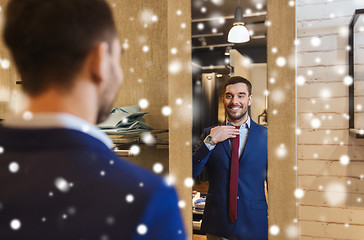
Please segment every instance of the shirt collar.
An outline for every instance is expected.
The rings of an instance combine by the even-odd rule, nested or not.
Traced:
[[[244,124],[245,125],[246,125],[249,130],[250,128],[251,122],[249,114],[248,117],[246,121],[247,122],[245,122],[241,125],[239,129],[245,128]],[[233,124],[228,121],[227,122],[226,126],[227,125],[235,126]]]
[[[58,113],[32,114],[27,111],[29,117],[12,116],[5,119],[4,124],[5,127],[15,128],[38,129],[61,128],[71,129],[83,132],[99,140],[105,144],[109,148],[113,148],[113,143],[109,137],[97,127],[82,119],[70,114],[62,113]]]

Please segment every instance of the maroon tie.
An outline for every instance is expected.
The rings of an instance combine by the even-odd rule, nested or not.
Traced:
[[[236,137],[231,140],[231,150],[232,148],[231,163],[230,183],[229,202],[229,218],[231,222],[235,222],[237,219],[237,191],[238,187],[239,167],[239,141],[240,137],[238,134]],[[238,130],[241,127],[235,126]]]

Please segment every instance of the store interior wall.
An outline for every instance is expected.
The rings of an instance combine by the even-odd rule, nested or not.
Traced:
[[[189,24],[191,10],[190,1],[169,1],[165,0],[149,1],[139,1],[127,0],[123,1],[107,0],[112,9],[123,52],[121,59],[121,63],[124,73],[124,81],[113,107],[121,107],[139,104],[139,99],[145,99],[149,102],[149,106],[142,110],[149,113],[145,116],[146,123],[156,129],[165,129],[169,131],[161,137],[169,141],[169,146],[161,148],[157,146],[151,147],[142,145],[139,155],[127,158],[127,160],[153,171],[154,164],[158,163],[162,164],[164,170],[158,174],[163,177],[171,176],[177,189],[180,201],[184,203],[185,208],[181,208],[186,225],[187,234],[192,235],[191,192],[191,186],[184,184],[185,180],[191,178],[192,168],[191,156],[192,124],[192,107],[191,58],[191,32]],[[26,101],[21,95],[20,86],[15,83],[20,80],[8,51],[1,40],[0,58],[11,60],[10,68],[0,69],[0,119],[6,118],[7,114],[18,113],[26,106]],[[3,21],[3,16],[8,0],[0,0],[0,21]],[[167,107],[171,110],[169,114],[162,114],[163,107]],[[177,53],[172,53],[171,49],[176,49]],[[177,14],[178,10],[184,14]]]
[[[269,98],[269,116],[274,118],[269,120],[269,153],[270,179],[269,196],[271,224],[279,227],[281,232],[269,239],[295,239],[286,229],[295,229],[295,221],[299,221],[299,239],[359,239],[363,236],[364,196],[363,178],[364,146],[363,140],[349,136],[346,116],[347,112],[347,87],[341,82],[347,74],[347,37],[340,29],[347,28],[354,10],[358,8],[364,8],[360,1],[350,0],[331,1],[321,0],[316,1],[298,0],[295,5],[296,10],[285,3],[267,1],[271,11],[285,13],[276,18],[272,13],[267,17],[272,23],[271,31],[277,31],[276,35],[269,33],[268,56],[268,79],[275,78],[274,85],[268,80]],[[168,51],[173,44],[167,38],[171,38],[164,26],[168,25],[168,11],[175,12],[176,5],[170,11],[166,0],[157,3],[128,1],[122,5],[110,0],[111,4],[115,3],[114,11],[118,19],[118,28],[121,38],[121,44],[130,45],[122,59],[125,76],[123,88],[128,90],[120,92],[116,106],[135,105],[141,97],[149,100],[147,123],[156,128],[168,128],[172,126],[168,117],[161,115],[161,107],[168,105],[176,105],[170,100],[175,98],[168,86],[169,73],[168,68],[173,58]],[[20,86],[15,83],[20,80],[12,63],[9,69],[0,69],[0,118],[4,118],[9,112],[20,112],[26,101],[21,97]],[[300,134],[296,136],[295,117],[286,113],[295,108],[295,96],[287,95],[283,104],[271,97],[278,96],[276,89],[295,92],[291,85],[295,80],[295,70],[276,67],[276,59],[281,56],[289,58],[293,54],[287,50],[287,42],[291,47],[295,38],[296,22],[298,39],[300,43],[297,49],[297,76],[304,76],[306,80],[304,86],[297,86],[297,122]],[[149,162],[145,163],[141,154],[139,164],[146,164],[149,169],[154,162],[161,161],[169,172],[171,152],[164,149],[170,153],[150,157],[152,151],[147,151]],[[142,9],[151,9],[158,17],[158,21],[145,28],[138,20]],[[304,191],[304,196],[299,201],[297,210],[294,195],[296,188],[296,168],[298,175],[298,187]],[[289,165],[276,155],[282,144],[287,142],[283,148],[290,154],[284,158],[290,160]],[[188,7],[178,6],[184,13],[177,23],[188,22]],[[0,54],[2,59],[11,59],[2,41],[0,43]],[[192,87],[186,91],[186,95],[181,97],[184,101],[187,112],[192,96],[188,95]],[[184,54],[180,65],[187,66],[188,54],[182,46],[179,52]],[[345,155],[350,158],[350,164],[343,166],[340,162],[340,158]],[[318,118],[322,125],[317,128],[311,126],[312,118]],[[313,37],[320,38],[320,46],[311,46]],[[180,76],[190,82],[188,67],[184,67],[186,73]],[[328,98],[322,98],[321,94],[327,88],[331,94]],[[183,184],[179,184],[183,198],[191,195],[185,193]],[[288,131],[290,141],[284,140],[285,136],[279,131]],[[186,135],[183,142],[185,146],[193,138]],[[190,224],[189,213],[185,213],[186,227]],[[275,55],[269,51],[276,46],[280,52]],[[330,200],[341,198],[345,199],[338,204]],[[0,0],[1,5],[4,10],[7,0]],[[182,34],[187,36],[190,32],[187,26]],[[145,45],[150,47],[149,52],[142,52]],[[186,209],[190,209],[190,201],[186,199]],[[185,164],[189,161],[190,157],[184,157]],[[139,34],[132,32],[136,29],[140,30]],[[183,40],[184,45],[188,47],[187,40]],[[277,110],[278,116],[274,115],[273,110]],[[288,69],[289,73],[279,74]],[[321,59],[320,63],[315,62],[317,58]],[[297,156],[299,165],[294,162]],[[154,98],[157,92],[160,98]],[[294,13],[297,12],[297,23]],[[188,172],[188,167],[182,171]],[[296,218],[296,209],[299,213]]]
[[[349,108],[348,86],[344,80],[348,75],[348,36],[349,24],[356,9],[364,9],[364,1],[347,0],[333,1],[320,0],[314,1],[298,0],[296,4],[297,18],[297,38],[299,42],[297,49],[297,74],[301,82],[297,87],[298,98],[297,103],[298,127],[299,131],[298,140],[298,186],[306,192],[299,202],[299,215],[300,239],[361,239],[364,235],[364,139],[357,138],[349,134],[349,120],[348,116]],[[359,19],[355,34],[355,79],[355,106],[356,127],[364,122],[363,111],[358,105],[363,105],[364,73],[363,45],[364,39],[363,29],[364,21]]]

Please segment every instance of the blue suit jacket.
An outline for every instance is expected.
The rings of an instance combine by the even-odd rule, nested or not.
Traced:
[[[99,140],[79,131],[66,129],[55,129],[37,130],[15,129],[0,127],[0,145],[5,150],[0,156],[0,239],[4,240],[13,239],[58,239],[62,240],[81,239],[109,239],[185,239],[185,233],[177,202],[177,198],[174,188],[168,186],[158,177],[153,174],[119,158]],[[55,181],[61,177],[73,186],[66,185],[60,191],[56,186]],[[18,230],[13,230],[9,225],[16,218],[22,223]],[[16,172],[9,171],[9,164],[16,162],[20,169]],[[144,234],[138,234],[137,227],[145,225]],[[125,201],[128,195],[132,196],[131,202]]]
[[[193,156],[193,176],[195,177],[200,174],[204,166],[208,168],[209,187],[203,219],[202,226],[202,230],[211,234],[228,238],[235,237],[245,239],[268,239],[267,205],[265,196],[264,183],[266,179],[267,161],[267,129],[251,120],[251,125],[247,141],[243,152],[239,161],[239,173],[238,194],[237,221],[233,224],[229,219],[228,215],[229,203],[229,192],[230,170],[231,152],[229,139],[217,144],[211,152],[202,141],[196,149]],[[204,130],[202,137],[203,140],[210,133],[211,127]]]

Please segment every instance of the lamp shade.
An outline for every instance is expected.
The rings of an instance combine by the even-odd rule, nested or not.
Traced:
[[[230,30],[228,34],[228,42],[237,43],[241,43],[249,41],[250,39],[249,33],[247,29],[244,25],[243,23],[237,22],[236,22]]]

